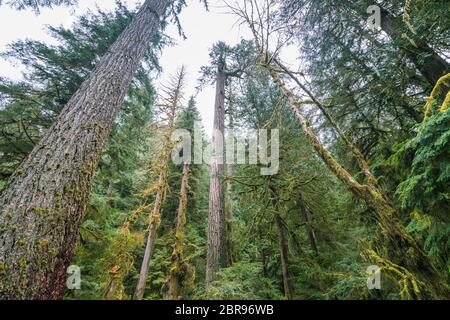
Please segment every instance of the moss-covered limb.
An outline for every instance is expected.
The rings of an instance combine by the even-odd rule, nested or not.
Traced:
[[[409,13],[411,8],[411,0],[405,0],[404,4],[403,13],[402,19],[405,24],[408,28],[408,29],[412,34],[416,34],[416,32],[413,27],[410,21],[410,17]]]
[[[109,278],[102,284],[103,292],[103,297],[108,300],[123,300],[125,296],[123,281],[132,269],[134,264],[134,256],[129,252],[132,252],[138,247],[140,242],[139,237],[131,232],[131,227],[141,216],[153,211],[154,203],[150,204],[144,203],[136,208],[125,220],[119,228],[117,229],[110,246],[111,254],[110,260],[108,263],[108,270]]]
[[[323,147],[310,126],[309,122],[300,110],[300,103],[296,98],[292,91],[288,89],[284,83],[279,77],[277,71],[268,64],[264,63],[263,66],[267,68],[275,83],[289,100],[291,108],[301,125],[302,130],[312,146],[332,172],[354,193],[363,198],[368,191],[367,186],[361,184],[341,165],[337,162],[328,150]]]
[[[247,22],[254,36],[255,41],[262,58],[261,65],[268,71],[274,82],[289,101],[291,109],[301,125],[302,130],[311,145],[327,166],[348,189],[352,193],[367,203],[376,213],[385,239],[389,248],[388,257],[397,262],[422,279],[431,280],[430,291],[434,297],[447,296],[449,291],[442,289],[442,279],[422,249],[407,232],[399,220],[395,211],[384,195],[382,191],[374,182],[367,184],[359,183],[331,154],[320,142],[305,116],[301,111],[301,102],[279,77],[279,71],[272,66],[274,56],[271,56],[267,49],[270,30],[264,30],[264,18],[247,7],[242,8],[232,8],[234,12]]]
[[[232,8],[234,12],[243,18],[248,24],[253,34],[257,49],[258,49],[262,58],[261,61],[261,65],[268,71],[274,82],[279,88],[288,101],[294,114],[299,121],[303,132],[314,149],[333,173],[338,177],[351,192],[362,198],[368,193],[370,188],[359,183],[343,166],[338,163],[327,149],[323,147],[319,140],[316,136],[304,114],[300,111],[301,103],[292,92],[279,77],[279,70],[275,69],[271,63],[275,57],[271,57],[264,44],[264,38],[261,39],[261,37],[256,29],[252,14],[248,14],[247,9],[242,10],[238,8]],[[311,94],[310,97],[317,104],[321,105],[319,101]],[[375,184],[376,180],[369,179]],[[333,118],[328,118],[334,123]],[[373,176],[370,172],[369,176]]]
[[[309,89],[305,87],[295,75],[285,66],[277,59],[273,57],[273,60],[282,70],[285,73],[292,79],[296,82],[299,87],[307,94],[317,107],[319,108],[333,128],[342,139],[349,150],[354,156],[356,160],[358,165],[363,173],[366,177],[369,184],[375,188],[380,189],[378,182],[371,171],[369,165],[361,151],[355,145],[345,133],[341,129],[332,116],[328,110],[314,95]],[[275,73],[277,71],[270,65],[268,65],[267,68],[272,68]]]
[[[448,110],[450,106],[450,91],[448,91],[444,100],[439,110],[441,111],[439,112],[444,112]]]
[[[380,267],[380,271],[383,274],[388,276],[396,282],[399,288],[399,294],[402,299],[419,299],[427,298],[422,295],[427,290],[427,284],[419,280],[411,273],[407,269],[381,257],[373,249],[369,249],[360,254],[368,261],[372,261]]]
[[[183,271],[185,262],[183,257],[186,219],[186,214],[188,201],[189,185],[189,165],[184,163],[183,170],[182,179],[179,199],[179,203],[177,219],[177,225],[175,235],[175,242],[172,255],[172,259],[170,271],[167,282],[168,289],[165,295],[165,298],[171,300],[177,300],[183,298],[182,294],[183,284],[184,286],[183,279],[185,275]]]
[[[381,6],[381,28],[393,41],[393,42],[417,68],[426,79],[431,86],[445,73],[450,72],[450,64],[444,59],[431,47],[429,45],[424,37],[420,37],[415,34],[411,24],[409,22],[409,10],[410,6],[409,5],[405,7],[407,16],[400,17],[393,14]],[[362,6],[359,8],[366,8],[373,3],[368,0],[361,2]],[[410,33],[411,37],[403,32],[405,21]],[[346,6],[353,6],[355,5],[349,2]]]
[[[441,77],[436,83],[430,95],[431,96],[426,97],[426,101],[424,115],[424,121],[432,115],[432,107],[437,98],[443,93],[445,93],[444,88],[447,88],[447,91],[445,99],[440,109],[441,112],[445,111],[448,108],[449,104],[448,89],[450,86],[450,73],[447,73],[447,74]]]
[[[301,103],[297,100],[294,94],[283,82],[279,77],[277,71],[267,63],[262,64],[266,67],[274,81],[283,93],[289,100],[292,110],[301,124],[302,130],[312,146],[328,167],[344,184],[351,192],[363,200],[376,212],[384,237],[387,241],[386,245],[390,248],[389,253],[389,258],[403,266],[411,272],[414,272],[418,278],[424,279],[428,282],[431,278],[432,284],[429,288],[431,293],[434,297],[438,297],[448,295],[448,290],[441,288],[447,288],[442,283],[440,276],[427,256],[416,242],[406,231],[404,227],[398,218],[395,211],[379,188],[369,185],[361,184],[341,165],[336,160],[331,154],[320,142],[316,136],[304,114],[300,110]]]
[[[152,205],[142,205],[135,210],[124,222],[120,228],[116,232],[112,240],[110,247],[110,259],[108,263],[108,276],[106,281],[102,284],[103,292],[103,297],[107,300],[123,300],[125,297],[125,288],[123,282],[124,279],[134,267],[134,257],[132,253],[138,247],[142,239],[137,235],[132,233],[130,229],[132,223],[136,221],[140,216],[152,208]]]

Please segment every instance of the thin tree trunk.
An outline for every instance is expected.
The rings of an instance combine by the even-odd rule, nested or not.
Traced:
[[[172,264],[170,270],[170,274],[168,282],[168,291],[166,295],[166,299],[177,300],[182,298],[181,294],[182,280],[183,274],[182,269],[184,244],[186,220],[186,214],[188,198],[189,184],[189,164],[184,164],[179,202],[175,243],[172,255]]]
[[[309,211],[302,199],[299,199],[297,202],[298,205],[307,230],[308,241],[309,241],[311,248],[316,255],[317,257],[318,253],[318,250],[317,243],[315,235],[314,230],[312,227],[310,219]]]
[[[261,249],[261,260],[263,275],[264,277],[268,277],[269,276],[267,266],[267,259],[266,254],[264,249]]]
[[[229,178],[226,183],[226,198],[225,202],[226,208],[225,206],[226,212],[225,211],[226,223],[226,237],[227,243],[226,242],[227,257],[227,265],[230,266],[234,263],[234,251],[232,238],[233,234],[233,228],[232,224],[233,216],[233,193],[232,182]],[[227,163],[227,178],[233,177],[233,163]],[[229,129],[232,130],[234,126],[233,121],[233,117],[230,110],[229,117]]]
[[[150,220],[149,234],[148,234],[144,256],[141,266],[140,274],[136,288],[134,296],[134,300],[142,300],[144,294],[146,282],[148,274],[150,262],[153,252],[154,247],[154,243],[160,222],[160,214],[162,203],[164,199],[168,173],[167,170],[162,170],[160,174],[159,181],[159,188],[157,192]]]
[[[283,279],[284,291],[285,295],[288,300],[293,300],[293,294],[292,289],[289,278],[288,259],[288,253],[286,241],[284,231],[283,225],[279,214],[276,212],[275,218],[275,222],[279,239],[279,245],[281,261]]]
[[[73,251],[90,193],[96,167],[114,121],[126,94],[131,80],[143,57],[150,40],[160,28],[160,18],[164,13],[167,1],[163,0],[147,0],[131,22],[97,65],[95,69],[69,101],[56,121],[11,178],[7,187],[0,196],[0,299],[62,299],[66,276],[66,271],[72,257]]]
[[[223,152],[223,141],[213,136],[213,149],[211,163],[210,189],[209,198],[208,231],[208,245],[207,254],[206,277],[206,288],[215,280],[215,276],[221,266],[225,265],[226,259],[224,232],[224,185],[221,179],[224,175]],[[225,62],[221,61],[218,66],[217,75],[214,126],[214,132],[224,134],[224,124],[225,112],[224,108],[226,75],[225,72]]]
[[[226,221],[226,240],[227,262],[227,266],[231,266],[234,261],[234,253],[232,237],[233,235],[233,227],[232,223],[233,217],[233,197],[232,182],[229,180],[227,180],[226,185],[226,211],[225,215]],[[233,177],[233,164],[227,164],[227,177]]]
[[[293,297],[293,293],[289,278],[288,255],[288,251],[284,229],[282,221],[279,213],[278,212],[278,200],[277,195],[275,191],[275,187],[270,184],[269,188],[271,192],[270,197],[271,195],[271,201],[275,216],[275,223],[278,235],[279,243],[280,255],[282,271],[284,292],[287,299],[292,301]]]

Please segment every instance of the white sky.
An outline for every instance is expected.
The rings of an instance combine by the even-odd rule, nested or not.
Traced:
[[[235,24],[235,17],[227,13],[221,0],[210,0],[210,12],[206,11],[199,0],[190,0],[180,16],[184,31],[187,36],[187,40],[182,39],[173,25],[168,28],[166,32],[177,41],[177,45],[165,49],[160,58],[160,63],[163,68],[162,79],[157,79],[163,81],[180,66],[184,64],[188,72],[186,92],[186,99],[191,95],[195,94],[200,67],[209,63],[209,50],[215,42],[222,40],[231,45],[237,43],[241,37],[249,38],[249,33]],[[95,10],[96,6],[103,9],[113,10],[115,6],[115,0],[79,0],[79,6],[73,8],[57,7],[50,9],[42,9],[39,16],[30,11],[17,11],[5,6],[0,7],[0,52],[4,51],[7,45],[15,40],[29,38],[54,43],[51,37],[47,34],[45,29],[46,25],[71,27],[77,16],[81,15],[89,9]],[[215,87],[210,86],[197,95],[197,105],[202,117],[206,133],[210,135],[212,131]],[[20,67],[11,63],[0,58],[0,75],[13,79],[21,79]],[[135,0],[123,0],[129,8],[135,8],[139,1]]]

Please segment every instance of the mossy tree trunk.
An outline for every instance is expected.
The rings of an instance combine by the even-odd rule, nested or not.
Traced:
[[[149,41],[160,28],[160,17],[164,14],[167,0],[147,0],[129,25],[98,63],[95,69],[69,101],[56,121],[11,178],[6,188],[0,195],[0,299],[62,299],[66,278],[66,271],[72,257],[73,251],[90,193],[98,161],[130,83],[147,49]]]
[[[181,290],[183,283],[183,276],[185,275],[183,266],[184,264],[183,255],[186,220],[186,213],[188,200],[189,184],[189,164],[184,164],[183,169],[182,180],[179,200],[179,204],[175,237],[175,243],[172,255],[172,261],[168,283],[168,290],[165,298],[172,300],[177,300],[182,298]]]
[[[284,228],[283,223],[281,217],[279,213],[279,208],[278,195],[277,197],[275,186],[270,181],[269,187],[272,206],[274,213],[274,220],[278,236],[280,255],[281,267],[282,269],[283,285],[285,297],[289,300],[293,300],[293,292],[292,287],[290,283],[289,276],[289,267],[288,250]]]
[[[275,222],[277,230],[279,243],[280,255],[282,271],[284,292],[287,299],[292,301],[293,295],[292,289],[289,278],[288,259],[288,253],[286,240],[283,226],[280,215],[276,212],[275,218]]]
[[[168,166],[164,164],[159,177],[158,185],[158,189],[154,203],[154,207],[150,216],[150,222],[144,255],[141,266],[139,277],[134,295],[134,300],[141,300],[143,299],[146,283],[147,278],[149,270],[150,261],[153,253],[154,245],[155,240],[160,222],[160,216],[161,208],[166,192],[167,181],[168,173]]]

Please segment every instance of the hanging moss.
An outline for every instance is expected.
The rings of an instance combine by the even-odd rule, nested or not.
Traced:
[[[425,110],[425,114],[424,121],[432,115],[432,109],[433,105],[438,97],[443,93],[447,94],[446,95],[444,101],[440,109],[441,112],[445,111],[448,109],[449,101],[448,93],[448,89],[450,86],[450,73],[448,73],[440,78],[435,85],[429,97],[426,98]],[[444,88],[447,88],[447,93],[445,93]]]

